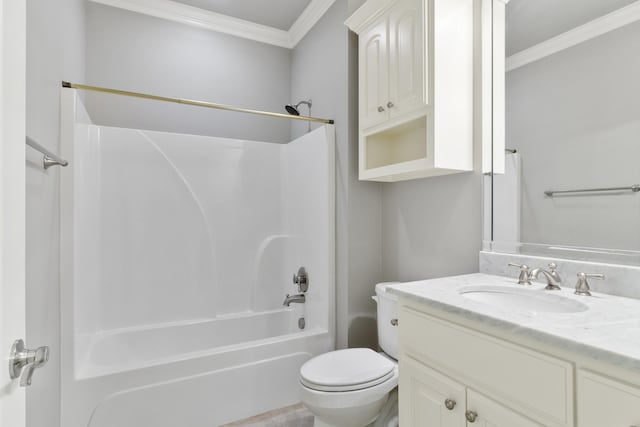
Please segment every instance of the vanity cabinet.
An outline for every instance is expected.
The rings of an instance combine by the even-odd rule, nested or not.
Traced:
[[[473,169],[474,43],[474,0],[369,0],[345,22],[359,37],[359,176],[360,180],[395,181],[469,171]]]
[[[598,427],[607,426],[640,427],[640,388],[618,381],[603,376],[587,370],[579,370],[578,375],[577,408],[578,412],[577,416],[579,427]]]
[[[633,374],[625,376],[625,371],[586,359],[580,355],[522,339],[521,332],[516,331],[507,339],[489,326],[449,313],[445,313],[410,299],[401,297],[399,303],[399,357],[400,423],[404,427],[434,426],[528,427],[539,426],[562,427],[640,427],[640,376]]]
[[[426,395],[433,401],[432,406],[443,405],[446,399],[454,398],[459,404],[463,422],[467,411],[475,412],[477,418],[473,421],[481,425],[501,427],[556,426],[570,427],[574,425],[574,381],[573,368],[570,363],[493,337],[465,327],[440,319],[413,307],[401,303],[399,316],[400,356],[400,422],[407,427],[418,426],[425,422],[424,415],[411,408],[411,403],[419,401],[426,402]],[[464,400],[457,392],[455,399],[452,391],[464,389]]]

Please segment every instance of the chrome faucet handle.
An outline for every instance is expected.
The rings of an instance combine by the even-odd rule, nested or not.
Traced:
[[[518,279],[518,284],[526,284],[531,285],[530,270],[528,266],[524,264],[510,263],[509,262],[508,266],[520,268],[520,273]]]
[[[576,284],[575,291],[574,293],[578,295],[591,296],[590,289],[587,279],[590,278],[598,279],[602,280],[606,278],[604,274],[593,274],[580,272],[577,273],[578,281]]]
[[[298,292],[301,293],[307,292],[309,287],[308,273],[306,271],[304,267],[299,267],[297,274],[293,274],[293,283],[298,286]]]

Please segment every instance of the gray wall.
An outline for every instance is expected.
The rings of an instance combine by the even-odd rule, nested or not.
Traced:
[[[382,195],[382,220],[383,240],[382,263],[385,280],[409,281],[478,272],[478,253],[481,247],[482,225],[481,205],[482,201],[482,176],[476,173],[464,173],[448,176],[436,177],[390,184],[384,184]]]
[[[638,138],[640,134],[640,56],[638,50],[640,35],[640,23],[635,23],[507,73],[507,145],[519,150],[522,160],[522,193],[521,236],[523,242],[640,250],[640,196],[633,194],[547,198],[542,193],[549,189],[572,189],[640,184],[640,146]]]
[[[87,80],[89,84],[174,97],[201,100],[260,110],[284,112],[284,105],[290,102],[290,50],[185,25],[94,3],[87,3]],[[94,121],[103,125],[140,128],[274,142],[285,142],[289,140],[289,122],[285,120],[144,100],[99,94],[87,94],[87,107]]]
[[[357,43],[355,36],[349,32],[343,21],[348,17],[347,0],[337,0],[315,27],[292,51],[292,97],[294,101],[311,98],[313,102],[313,116],[332,118],[336,121],[336,228],[337,344],[339,348],[359,346],[376,347],[375,306],[370,298],[374,291],[375,283],[381,280],[380,256],[381,252],[380,189],[379,184],[358,182],[357,176]],[[292,138],[306,131],[306,124],[294,122],[291,127]]]
[[[59,253],[59,168],[52,168],[45,172],[41,167],[42,156],[27,147],[26,182],[26,257],[27,346],[49,345],[51,350],[50,360],[46,368],[38,371],[27,393],[27,427],[55,427],[60,425],[60,358]],[[84,81],[84,0],[63,0],[52,2],[48,0],[29,0],[27,4],[27,113],[26,134],[55,153],[59,151],[59,104],[60,82],[64,79]]]

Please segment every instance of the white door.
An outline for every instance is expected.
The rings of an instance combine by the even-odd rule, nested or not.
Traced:
[[[399,389],[400,425],[410,427],[426,426],[435,427],[465,427],[465,387],[440,374],[408,356],[402,355],[400,366],[400,384]]]
[[[26,22],[25,1],[7,0],[0,0],[0,94],[1,98],[0,111],[0,355],[0,427],[25,427],[25,388],[19,386],[18,381],[9,379],[8,360],[11,346],[14,340],[25,337],[25,62],[25,44]]]

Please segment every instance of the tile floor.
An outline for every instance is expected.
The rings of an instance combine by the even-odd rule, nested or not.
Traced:
[[[300,404],[278,409],[253,417],[221,426],[222,427],[312,427],[314,419],[312,414],[300,403]]]

